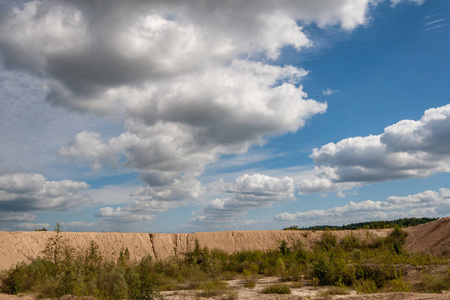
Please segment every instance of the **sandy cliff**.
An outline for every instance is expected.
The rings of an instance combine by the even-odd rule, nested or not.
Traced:
[[[91,240],[95,241],[99,246],[99,250],[105,259],[116,259],[122,249],[128,248],[131,258],[138,260],[145,256],[150,255],[157,259],[163,259],[173,256],[182,255],[195,247],[195,241],[198,240],[201,246],[206,246],[211,249],[218,248],[230,253],[241,250],[258,250],[276,249],[284,239],[290,244],[300,240],[309,248],[322,238],[322,231],[225,231],[223,232],[211,232],[187,234],[135,233],[127,233],[63,232],[62,234],[67,240],[70,245],[79,250],[83,250],[87,248]],[[29,261],[39,256],[49,238],[53,236],[55,232],[0,232],[0,269],[8,268],[22,261]],[[450,253],[450,218],[444,218],[437,221],[407,229],[409,234],[406,247],[411,251],[421,251],[439,254]],[[348,234],[353,234],[363,240],[370,240],[376,237],[384,237],[390,233],[391,229],[384,230],[372,230],[338,231],[332,232],[340,238]]]

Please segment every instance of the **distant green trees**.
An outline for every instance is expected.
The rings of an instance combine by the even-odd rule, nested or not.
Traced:
[[[346,230],[369,229],[378,229],[393,228],[397,226],[401,228],[409,227],[427,223],[433,221],[437,220],[439,218],[429,218],[425,217],[421,218],[416,218],[403,218],[395,220],[389,221],[370,221],[366,222],[352,223],[347,225],[339,226],[325,225],[306,227],[299,227],[296,225],[284,228],[282,230]]]

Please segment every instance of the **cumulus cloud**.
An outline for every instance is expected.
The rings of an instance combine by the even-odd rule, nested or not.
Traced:
[[[368,200],[358,203],[350,201],[346,205],[323,210],[313,210],[293,213],[287,212],[279,214],[274,218],[278,221],[288,222],[295,221],[304,226],[323,224],[333,225],[344,224],[351,222],[378,220],[385,220],[410,217],[435,217],[448,216],[450,213],[450,189],[441,188],[438,192],[429,190],[422,193],[400,197],[398,196],[390,196],[384,201],[376,201]]]
[[[35,220],[37,216],[33,214],[28,213],[16,212],[0,212],[0,222],[31,222]]]
[[[108,207],[104,207],[99,209],[99,211],[94,215],[97,217],[101,217],[105,221],[111,221],[115,223],[134,223],[142,221],[149,221],[154,218],[154,215],[151,215],[139,213],[133,213],[133,209],[128,209],[128,207],[123,208],[121,207],[114,208]]]
[[[68,109],[102,115],[113,114],[125,122],[125,132],[112,138],[105,138],[101,133],[85,130],[78,133],[71,142],[60,148],[59,155],[68,162],[88,162],[92,169],[121,168],[138,172],[145,186],[134,193],[138,201],[118,208],[103,207],[97,215],[107,220],[129,220],[130,216],[150,220],[153,212],[202,197],[204,189],[196,179],[208,165],[218,161],[222,154],[243,154],[254,144],[263,144],[265,137],[299,131],[311,117],[326,112],[327,105],[308,98],[300,83],[307,72],[301,68],[271,65],[285,46],[300,50],[314,45],[301,26],[315,22],[320,27],[337,25],[350,30],[365,23],[371,0],[325,0],[285,1],[282,6],[275,0],[227,1],[126,1],[71,1],[43,0],[23,3],[3,12],[0,16],[0,48],[6,69],[24,71],[45,81],[45,98],[48,103]],[[4,205],[22,202],[32,209],[62,209],[88,200],[78,192],[84,183],[63,181],[43,183],[25,197],[16,196],[19,192],[5,194]],[[230,206],[234,200],[252,207],[286,197],[291,188],[290,183],[280,187],[270,179],[263,179],[272,195],[256,195],[257,188],[251,187],[247,195],[239,182],[228,190],[235,195],[223,205]],[[141,206],[150,214],[148,218],[135,212]],[[65,186],[67,194],[57,194]],[[48,189],[55,191],[46,195]]]
[[[12,174],[0,174],[0,210],[11,212],[38,211],[46,211],[65,210],[88,203],[90,199],[79,191],[90,187],[84,182],[77,182],[69,180],[55,181],[48,181],[44,176],[37,174],[14,173]],[[14,214],[15,218],[20,216],[30,219],[33,215],[23,214]]]
[[[269,58],[276,59],[280,49],[288,44],[299,49],[312,44],[295,21],[316,22],[321,26],[340,24],[348,30],[364,23],[369,0],[311,1],[287,1],[282,7],[272,0],[239,2],[213,1],[206,6],[201,0],[187,3],[180,1],[133,1],[126,4],[120,1],[108,1],[98,5],[97,1],[60,1],[48,0],[28,2],[3,14],[0,20],[0,44],[6,64],[9,68],[23,69],[48,78],[48,87],[47,101],[76,109],[103,112],[107,111],[118,100],[107,97],[111,88],[142,85],[151,82],[165,80],[213,65],[221,65],[245,53],[264,52]]]
[[[111,167],[126,167],[143,173],[141,178],[149,184],[154,185],[170,184],[182,174],[187,173],[195,176],[201,174],[206,165],[217,161],[219,154],[244,153],[252,143],[259,143],[267,136],[290,131],[294,132],[304,125],[306,120],[326,110],[326,104],[306,99],[307,94],[294,84],[307,73],[303,70],[288,66],[284,67],[266,65],[256,62],[236,60],[230,66],[207,70],[196,75],[187,76],[178,82],[156,87],[149,85],[144,89],[125,88],[117,90],[126,101],[130,117],[126,124],[127,131],[104,144],[99,134],[90,132],[80,132],[71,143],[61,148],[59,152],[66,159],[75,161],[88,160],[93,168],[97,169],[104,165]]]
[[[25,222],[23,223],[19,223],[15,224],[10,227],[7,227],[8,230],[12,229],[11,228],[15,230],[24,230],[26,231],[40,229],[44,228],[48,229],[50,225],[47,223],[37,223]],[[0,225],[1,227],[1,222]]]
[[[442,107],[429,109],[424,114],[419,121],[403,120],[393,125],[386,127],[383,134],[360,137],[347,138],[337,143],[330,143],[319,148],[314,149],[311,155],[316,165],[314,178],[301,180],[298,185],[301,193],[312,193],[317,192],[343,190],[375,182],[409,178],[426,177],[436,173],[450,171],[450,104]]]
[[[205,194],[205,189],[198,180],[186,177],[181,177],[181,179],[174,179],[170,184],[142,186],[134,190],[129,196],[133,197],[133,201],[125,205],[114,208],[108,206],[100,208],[95,216],[103,219],[101,221],[111,222],[130,223],[149,222],[155,217],[155,213],[164,212],[171,209],[186,205],[200,199]]]
[[[215,225],[232,222],[242,218],[252,209],[266,207],[278,202],[293,198],[294,194],[294,179],[287,177],[277,178],[259,174],[250,175],[246,174],[236,179],[235,183],[221,183],[215,187],[222,185],[222,190],[233,195],[232,197],[221,199],[215,199],[206,206],[197,211],[195,216],[190,222],[195,225]]]

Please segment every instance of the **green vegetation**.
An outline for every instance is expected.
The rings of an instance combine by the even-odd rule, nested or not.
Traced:
[[[373,221],[356,223],[352,223],[347,225],[339,226],[324,225],[307,227],[299,227],[295,225],[282,229],[285,230],[346,230],[369,229],[380,229],[400,227],[402,228],[414,226],[427,223],[433,221],[437,220],[437,218],[430,218],[424,217],[422,218],[405,218],[389,221]]]
[[[262,291],[262,293],[267,294],[290,294],[291,292],[290,288],[288,285],[284,284],[274,284],[264,288]]]
[[[302,242],[290,243],[281,240],[278,249],[266,251],[241,251],[231,254],[215,249],[210,250],[196,241],[194,250],[181,257],[175,257],[162,261],[156,261],[151,256],[147,256],[138,261],[131,260],[127,247],[119,253],[116,261],[107,261],[99,253],[98,246],[93,240],[84,251],[78,252],[71,248],[61,234],[61,228],[57,225],[56,232],[48,241],[42,256],[28,264],[22,263],[4,272],[0,277],[0,291],[8,294],[33,293],[42,298],[57,298],[68,294],[78,296],[91,296],[101,299],[160,299],[162,291],[188,289],[195,290],[199,297],[218,297],[234,299],[238,296],[236,292],[223,281],[238,278],[243,280],[246,287],[253,288],[262,276],[277,276],[281,282],[292,282],[291,288],[301,287],[303,284],[336,286],[327,295],[346,293],[349,288],[354,289],[361,293],[372,293],[386,291],[413,291],[436,292],[450,289],[450,273],[437,275],[423,273],[422,283],[411,286],[404,278],[405,266],[413,267],[430,264],[449,264],[446,258],[425,254],[409,253],[404,248],[406,233],[397,226],[387,238],[374,238],[370,243],[359,239],[353,235],[348,235],[340,240],[330,231],[324,232],[321,240],[311,249],[306,249]],[[265,288],[263,293],[290,293],[289,285],[281,283]]]

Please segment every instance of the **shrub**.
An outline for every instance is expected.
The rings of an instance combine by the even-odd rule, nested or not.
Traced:
[[[322,237],[320,244],[325,251],[328,251],[337,246],[337,238],[334,234],[329,231],[324,231]]]
[[[363,279],[356,281],[353,286],[355,287],[354,288],[358,293],[369,294],[376,293],[378,290],[376,283],[373,280],[369,279]]]
[[[340,287],[334,286],[321,293],[320,292],[320,296],[326,298],[331,297],[335,295],[346,295],[348,294],[348,290],[344,287]]]
[[[219,280],[213,280],[202,283],[197,287],[202,291],[198,293],[199,296],[208,298],[221,295],[230,290],[227,283]]]
[[[392,265],[363,265],[362,267],[364,271],[364,278],[372,280],[376,285],[378,289],[383,287],[386,283],[394,279],[401,277],[401,273]]]
[[[243,286],[247,288],[253,289],[254,287],[255,289],[256,283],[254,280],[248,280],[250,281],[246,281]]]
[[[291,249],[288,246],[287,242],[284,240],[283,240],[280,245],[279,248],[280,253],[284,256],[289,254]]]
[[[127,293],[128,287],[124,277],[124,270],[116,265],[110,264],[100,270],[97,279],[97,285],[101,298],[112,299],[122,299],[127,298]]]
[[[422,280],[421,286],[421,290],[425,292],[438,293],[442,292],[444,290],[450,290],[450,269],[449,269],[446,275],[433,275],[435,276],[428,275],[424,276]]]
[[[356,235],[351,234],[346,236],[340,240],[339,245],[341,248],[348,252],[352,251],[356,249],[362,248],[363,245],[360,239],[355,236]]]
[[[312,262],[312,267],[311,274],[313,278],[317,278],[320,285],[324,285],[333,284],[335,279],[335,273],[333,267],[330,263],[325,256],[321,256]]]
[[[410,292],[411,289],[409,283],[405,283],[402,277],[401,277],[388,281],[390,282],[387,282],[385,287],[384,288],[385,291],[392,292]]]
[[[267,294],[290,294],[291,292],[290,288],[288,285],[284,284],[274,284],[264,288],[262,291],[262,293]]]
[[[3,276],[0,288],[0,291],[4,293],[16,295],[20,292],[23,292],[25,288],[25,282],[26,274],[25,276],[26,268],[26,263],[21,263],[23,264],[18,264],[13,268],[7,271]]]
[[[389,237],[387,237],[385,241],[388,246],[390,246],[391,251],[396,254],[400,254],[404,253],[404,251],[403,247],[405,243],[407,235],[407,233],[403,230],[397,226],[396,226],[392,232]]]

